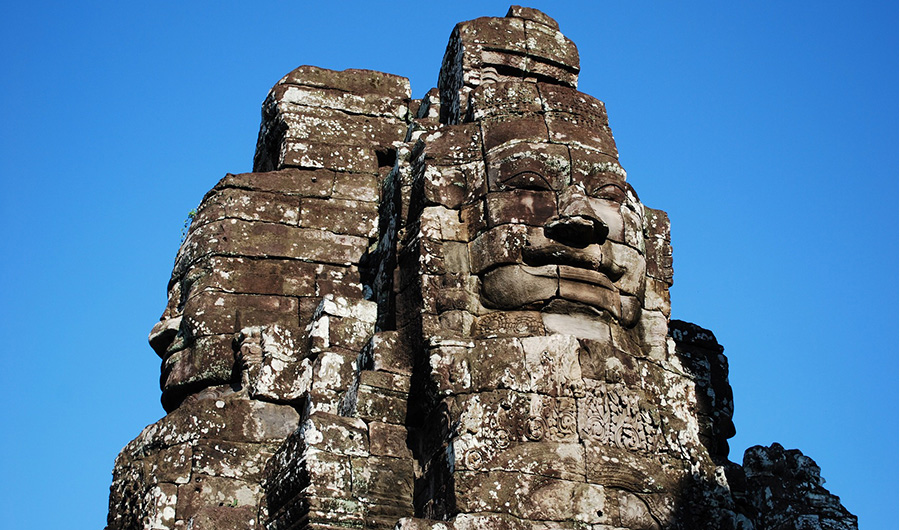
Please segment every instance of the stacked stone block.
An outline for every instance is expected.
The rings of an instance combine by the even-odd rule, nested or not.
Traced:
[[[744,453],[743,465],[747,478],[750,502],[757,512],[757,530],[851,530],[857,528],[857,517],[853,515],[840,503],[840,499],[826,490],[819,466],[811,459],[798,450],[786,450],[777,442],[768,447],[755,445]]]
[[[550,17],[534,9],[512,6],[504,18],[483,18],[456,25],[435,88],[411,101],[406,78],[364,70],[333,71],[302,65],[277,82],[264,102],[253,173],[226,176],[203,199],[175,261],[166,311],[149,338],[161,358],[162,403],[168,414],[127,445],[117,459],[110,497],[109,530],[169,528],[301,530],[374,529],[618,530],[856,528],[856,520],[823,487],[817,466],[802,454],[776,446],[748,450],[742,467],[728,460],[734,406],[723,349],[709,330],[671,318],[672,252],[668,215],[643,205],[622,169],[603,103],[577,91],[578,52]]]

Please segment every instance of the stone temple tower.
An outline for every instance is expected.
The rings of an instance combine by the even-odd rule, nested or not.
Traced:
[[[670,318],[669,290],[673,276],[668,217],[642,203],[622,168],[603,102],[578,91],[579,52],[553,19],[534,9],[512,6],[504,18],[481,18],[455,26],[440,68],[438,87],[413,100],[406,78],[367,70],[333,71],[302,65],[277,82],[264,101],[253,173],[227,175],[204,197],[175,261],[165,313],[150,333],[150,344],[160,357],[163,417],[126,446],[115,462],[108,530],[155,529],[493,529],[497,530],[856,529],[856,519],[825,488],[812,459],[777,445],[748,449],[742,465],[729,461],[733,401],[723,349],[709,330]]]

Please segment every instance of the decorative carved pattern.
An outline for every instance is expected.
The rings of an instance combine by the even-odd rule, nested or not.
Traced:
[[[263,345],[261,329],[258,327],[243,328],[240,333],[236,334],[236,341],[239,346],[236,353],[236,361],[241,373],[241,383],[243,387],[247,388],[258,378],[263,359]]]
[[[581,402],[583,404],[579,413],[580,437],[604,444],[634,451],[654,452],[662,446],[661,424],[657,408],[637,395],[620,386],[600,384]]]
[[[572,437],[577,431],[576,409],[572,400],[557,399],[546,397],[536,397],[532,401],[530,418],[526,421],[525,437],[532,441],[562,441]]]
[[[494,312],[479,318],[475,325],[474,333],[478,337],[494,336],[498,337],[511,336],[517,337],[522,336],[532,336],[543,335],[545,332],[539,312]]]

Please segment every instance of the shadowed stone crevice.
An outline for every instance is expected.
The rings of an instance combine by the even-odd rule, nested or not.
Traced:
[[[485,17],[455,25],[440,67],[438,86],[412,100],[407,78],[373,71],[298,67],[277,82],[265,98],[252,173],[228,174],[204,196],[176,257],[164,312],[148,339],[161,361],[161,401],[167,414],[128,444],[115,460],[107,530],[157,529],[374,530],[710,530],[857,529],[856,519],[826,490],[816,463],[798,451],[773,446],[750,448],[741,466],[728,460],[734,404],[724,349],[709,330],[671,318],[672,249],[668,216],[641,203],[622,166],[603,102],[577,91],[579,52],[551,17],[532,8],[512,6],[505,17]]]

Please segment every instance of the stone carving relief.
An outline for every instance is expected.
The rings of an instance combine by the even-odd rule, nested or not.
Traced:
[[[576,411],[573,400],[554,399],[546,396],[533,396],[527,422],[525,435],[528,440],[535,441],[572,441],[577,429]]]
[[[253,173],[226,176],[204,198],[175,262],[165,311],[148,338],[162,362],[160,384],[166,417],[145,429],[116,459],[107,530],[177,528],[304,530],[343,528],[415,530],[657,529],[765,530],[790,519],[791,508],[823,494],[817,468],[795,455],[756,449],[743,468],[729,461],[727,440],[734,432],[727,362],[711,331],[669,319],[672,267],[668,217],[642,203],[621,166],[603,102],[577,91],[579,53],[552,18],[534,9],[512,6],[506,16],[463,21],[453,30],[435,87],[421,99],[411,99],[406,78],[364,70],[333,71],[303,65],[283,77],[265,98]],[[801,483],[804,494],[767,499],[760,488],[774,489],[769,452],[801,470],[776,482]],[[840,530],[855,528],[855,520],[834,500],[823,520]],[[778,505],[777,518],[757,513]]]
[[[660,414],[657,407],[621,385],[609,385],[599,382],[584,399],[580,401],[579,417],[580,433],[582,438],[627,450],[653,453],[666,447],[662,442]]]

